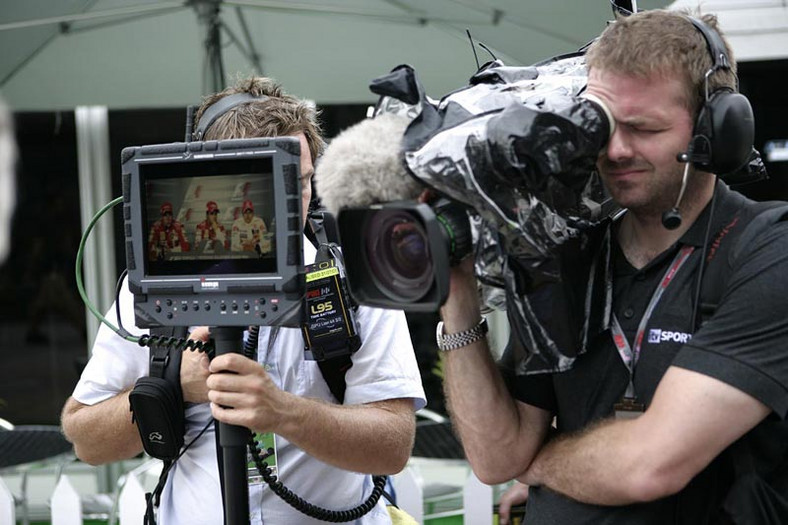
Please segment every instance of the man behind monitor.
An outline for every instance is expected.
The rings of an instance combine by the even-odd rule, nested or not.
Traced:
[[[274,433],[279,478],[286,486],[312,504],[331,509],[350,509],[367,499],[372,486],[370,474],[391,474],[402,470],[409,456],[415,433],[414,411],[426,403],[403,313],[362,307],[357,311],[362,347],[352,355],[353,366],[346,373],[345,403],[338,405],[311,354],[306,354],[301,329],[261,327],[256,361],[235,353],[218,356],[209,363],[206,355],[185,351],[181,368],[181,382],[186,403],[186,444],[193,440],[213,417],[221,421],[250,428],[257,433]],[[139,436],[130,416],[128,395],[136,379],[148,373],[148,353],[101,326],[91,357],[73,394],[64,406],[62,422],[65,435],[74,443],[77,456],[93,465],[132,457],[143,451]],[[206,109],[227,95],[244,91],[262,99],[238,105],[217,119],[207,130],[203,140],[281,136],[294,136],[300,138],[302,199],[305,220],[310,199],[314,160],[324,147],[314,111],[308,104],[284,93],[279,86],[266,78],[252,78],[206,99],[197,114],[197,121]],[[213,424],[180,458],[168,477],[160,508],[160,524],[222,524],[222,503]],[[300,524],[321,523],[294,510],[257,479],[249,483],[250,518],[252,523]],[[382,500],[357,523],[372,524],[391,523]],[[125,286],[119,299],[125,325],[133,325],[133,297]],[[315,248],[305,240],[305,264],[314,261]],[[194,329],[192,339],[207,339],[208,328]]]

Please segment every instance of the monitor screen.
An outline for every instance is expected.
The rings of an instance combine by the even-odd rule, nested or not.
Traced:
[[[236,159],[210,160],[189,164],[187,174],[182,163],[141,163],[139,169],[143,189],[142,218],[147,238],[145,258],[145,274],[149,276],[277,273],[277,252],[272,158]]]

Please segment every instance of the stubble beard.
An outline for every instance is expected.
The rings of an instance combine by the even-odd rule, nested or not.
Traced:
[[[606,181],[605,185],[616,203],[623,207],[640,216],[661,216],[664,212],[673,208],[680,192],[684,168],[683,164],[677,163],[675,168],[668,173],[657,173],[653,166],[640,164],[636,161],[625,163],[612,163],[608,161],[602,163],[601,170],[626,168],[644,169],[649,170],[633,181]],[[689,193],[692,180],[692,173],[690,171],[687,190],[685,194]]]

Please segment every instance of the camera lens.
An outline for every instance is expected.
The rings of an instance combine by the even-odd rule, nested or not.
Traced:
[[[378,287],[391,298],[398,301],[410,302],[419,300],[428,292],[433,276],[433,267],[427,235],[422,224],[410,213],[400,210],[385,210],[373,215],[364,228],[364,243],[369,267]]]

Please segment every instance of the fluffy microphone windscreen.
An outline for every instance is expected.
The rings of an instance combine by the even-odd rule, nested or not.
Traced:
[[[415,199],[425,187],[406,171],[401,154],[401,143],[403,134],[410,121],[408,118],[392,114],[384,114],[374,118],[364,120],[345,130],[332,140],[317,164],[315,174],[315,188],[323,206],[335,217],[342,207],[363,207],[371,204],[411,199]]]

